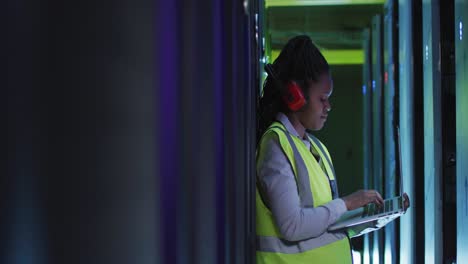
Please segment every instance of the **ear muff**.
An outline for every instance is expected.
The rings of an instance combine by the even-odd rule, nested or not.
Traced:
[[[301,109],[306,103],[306,101],[302,91],[299,85],[299,84],[294,81],[290,81],[287,85],[287,90],[283,98],[284,103],[288,106],[289,109],[293,111],[297,111]]]
[[[306,103],[305,97],[298,83],[294,81],[289,81],[286,86],[286,89],[283,89],[284,85],[278,78],[273,68],[272,64],[266,64],[265,69],[269,76],[271,76],[274,81],[279,88],[279,89],[283,91],[283,98],[282,96],[283,101],[291,111],[297,111],[303,107]]]

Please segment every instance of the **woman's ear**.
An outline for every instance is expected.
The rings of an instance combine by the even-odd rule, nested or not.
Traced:
[[[289,110],[294,111],[294,112],[299,110],[306,104],[306,100],[301,88],[300,88],[299,84],[295,81],[289,81],[286,88],[286,92],[283,97],[283,99],[284,103],[288,106]]]

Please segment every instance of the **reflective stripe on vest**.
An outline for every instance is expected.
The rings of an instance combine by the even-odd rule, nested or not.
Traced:
[[[325,233],[319,237],[301,241],[295,242],[288,241],[277,237],[269,236],[256,236],[257,251],[268,252],[284,253],[289,254],[301,253],[313,249],[318,248],[339,240],[346,238],[346,235],[342,233]]]
[[[315,144],[319,147],[320,151],[323,155],[328,163],[328,165],[333,173],[333,180],[331,180],[327,173],[326,173],[329,179],[330,186],[331,186],[333,200],[338,198],[338,188],[336,182],[336,176],[334,168],[328,156],[319,140],[314,136],[310,134],[308,134],[309,138],[313,140]]]
[[[275,128],[279,129],[285,133],[290,144],[292,148],[295,158],[295,162],[297,170],[297,178],[299,182],[298,185],[299,192],[299,196],[301,201],[301,205],[304,207],[313,207],[313,198],[312,193],[310,188],[310,184],[308,172],[305,164],[303,159],[298,150],[289,133],[282,128],[278,126],[272,126],[271,129]]]
[[[298,187],[302,205],[305,207],[313,207],[313,195],[311,195],[311,191],[310,187],[309,176],[304,161],[292,139],[290,133],[281,127],[277,126],[273,126],[269,128],[271,129],[276,128],[284,132],[292,148],[294,154],[297,171],[297,177],[299,181]],[[336,176],[334,168],[328,156],[320,142],[317,138],[310,134],[308,134],[309,138],[313,140],[316,146],[318,146],[320,155],[325,157],[325,159],[328,163],[328,165],[333,173],[333,180],[331,180],[325,168],[324,174],[328,177],[333,199],[338,198],[338,190],[336,182]]]

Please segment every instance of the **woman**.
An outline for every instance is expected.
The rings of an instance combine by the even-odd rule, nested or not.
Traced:
[[[257,188],[256,199],[257,263],[352,263],[349,239],[344,232],[327,233],[328,226],[334,223],[344,212],[358,208],[370,203],[383,204],[382,196],[375,190],[361,190],[339,199],[331,158],[325,145],[306,132],[320,130],[326,121],[331,108],[329,99],[333,91],[333,84],[328,63],[308,36],[296,36],[289,41],[273,64],[266,67],[268,76],[264,84],[264,92],[259,105],[259,124],[257,134]]]

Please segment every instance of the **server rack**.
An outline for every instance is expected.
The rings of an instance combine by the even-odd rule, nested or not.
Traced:
[[[455,48],[456,86],[456,146],[456,159],[460,162],[456,162],[456,186],[457,236],[457,263],[466,263],[468,260],[468,207],[467,203],[468,191],[468,163],[465,161],[468,160],[468,123],[465,118],[468,114],[468,57],[468,34],[466,29],[468,25],[468,0],[457,0],[455,3]]]
[[[388,198],[397,195],[397,189],[398,179],[396,162],[397,158],[396,143],[395,139],[396,133],[396,126],[399,122],[398,115],[398,106],[397,101],[398,97],[397,90],[398,77],[397,79],[398,60],[397,56],[398,48],[397,28],[396,23],[398,13],[397,8],[396,1],[390,0],[385,3],[384,10],[383,59],[383,91],[384,119],[383,117],[384,157],[383,165],[384,171],[384,190],[383,195]],[[384,244],[383,255],[385,263],[397,263],[398,260],[396,252],[398,237],[396,233],[397,227],[396,220],[386,226],[384,230]]]
[[[371,34],[370,29],[364,29],[363,34],[363,49],[364,53],[363,76],[363,85],[362,89],[363,97],[363,159],[364,184],[364,188],[368,189],[373,186],[372,169],[372,134],[371,101],[372,77],[371,56]],[[364,263],[370,263],[370,257],[373,247],[372,240],[373,242],[373,233],[364,235],[363,256]]]

